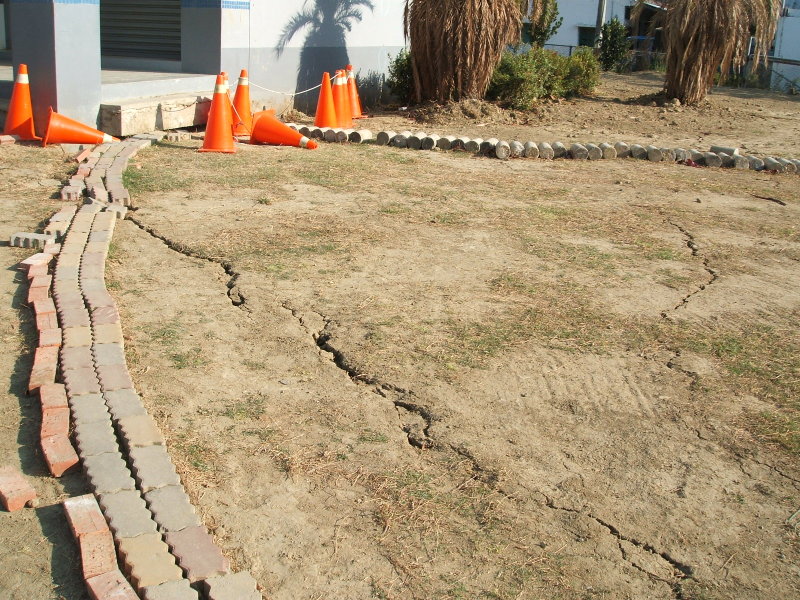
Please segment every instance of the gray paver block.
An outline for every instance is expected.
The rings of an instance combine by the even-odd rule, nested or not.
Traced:
[[[79,454],[83,457],[119,452],[118,441],[111,424],[110,416],[106,421],[96,421],[89,423],[75,423],[75,437],[76,443],[79,449]]]
[[[96,494],[111,493],[123,490],[135,490],[135,483],[125,462],[119,452],[82,457],[83,466],[92,487]]]
[[[102,395],[98,394],[89,394],[85,395],[72,397],[69,402],[73,419],[76,424],[109,421],[111,417],[106,404]]]
[[[123,339],[122,330],[119,323],[114,324],[97,325],[93,329],[95,343],[123,343]],[[89,299],[87,296],[87,302]]]
[[[159,533],[143,534],[133,538],[122,538],[118,540],[118,550],[124,564],[124,569],[135,588],[140,589],[170,581],[182,580],[182,570],[177,566],[175,557],[170,553],[167,545]]]
[[[61,349],[60,358],[60,364],[62,371],[81,369],[94,369],[94,359],[90,347],[86,346],[80,346],[78,347],[65,347]]]
[[[41,234],[35,233],[20,232],[13,234],[10,238],[10,246],[25,248],[43,248],[47,242],[57,242],[57,236],[53,233],[47,233]]]
[[[129,538],[157,531],[157,526],[152,514],[148,509],[144,500],[138,490],[126,490],[121,492],[100,494],[99,503],[111,529],[114,533],[116,538]]]
[[[70,395],[79,395],[97,393],[101,391],[94,368],[80,368],[78,369],[68,370],[63,373],[64,382]],[[63,332],[69,332],[71,328],[66,328]],[[64,345],[69,346],[69,342]]]
[[[95,326],[105,324],[118,323],[121,321],[119,313],[116,306],[100,306],[91,311],[90,317],[93,325]]]
[[[96,366],[115,365],[122,365],[126,364],[124,350],[122,344],[116,343],[108,344],[95,344],[91,347]]]
[[[140,397],[133,389],[122,389],[104,393],[105,400],[113,419],[117,421],[126,417],[147,414]]]
[[[164,445],[164,439],[156,424],[150,415],[146,414],[134,415],[118,419],[117,425],[123,439],[128,450],[137,447],[156,445]]]
[[[159,585],[146,587],[140,591],[143,600],[199,600],[198,592],[191,588],[188,580],[182,579],[183,580],[166,582]]]
[[[125,364],[113,364],[95,367],[97,372],[100,385],[103,391],[113,391],[119,389],[133,389],[133,383]]]
[[[195,512],[182,486],[167,486],[146,492],[144,496],[148,506],[151,511],[160,531],[166,532],[173,531],[179,531],[188,527],[201,525],[199,518]]]
[[[154,489],[171,485],[179,486],[181,483],[174,466],[165,447],[160,445],[155,445],[144,447],[132,448],[129,452],[129,456],[132,472],[139,488],[144,492]]]
[[[203,586],[207,594],[208,600],[262,600],[262,596],[256,589],[256,581],[247,571],[210,578],[204,581]]]
[[[59,319],[60,323],[63,328],[76,327],[88,327],[91,323],[88,310],[84,307],[71,306],[67,306],[64,311],[59,314]]]
[[[77,346],[90,346],[92,343],[92,331],[90,327],[74,327],[72,328],[63,328],[62,330],[64,347]]]
[[[199,526],[186,528],[180,531],[165,533],[165,539],[172,552],[176,557],[188,580],[194,582],[230,573],[230,566],[228,561],[222,554],[205,527]]]

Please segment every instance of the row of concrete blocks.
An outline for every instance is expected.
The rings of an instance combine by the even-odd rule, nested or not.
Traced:
[[[320,127],[301,126],[294,123],[287,123],[288,126],[305,136],[314,139],[318,139],[333,143],[343,143],[347,142],[359,144],[367,142],[373,139],[373,133],[369,130],[363,129],[363,130]]]
[[[196,599],[198,585],[210,600],[229,598],[258,598],[254,580],[246,573],[230,574],[227,563],[196,515],[165,448],[163,437],[143,406],[125,365],[123,340],[118,311],[104,284],[103,267],[114,224],[100,212],[102,202],[82,206],[66,240],[56,271],[54,296],[64,325],[64,344],[61,351],[61,370],[73,418],[75,438],[84,469],[110,525],[123,569],[116,568],[116,557],[108,557],[104,564],[115,565],[113,570],[86,578],[88,590],[97,598],[135,598],[134,587],[146,600]],[[119,168],[120,177],[132,153],[119,145],[109,146],[116,162],[125,161]],[[105,169],[106,182],[110,166],[101,148],[86,158]],[[137,151],[143,140],[129,143]]]

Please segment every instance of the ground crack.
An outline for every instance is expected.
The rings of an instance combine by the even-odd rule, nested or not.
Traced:
[[[596,516],[591,513],[587,513],[577,510],[556,505],[553,499],[545,496],[545,505],[550,509],[572,513],[593,520],[617,539],[618,546],[625,561],[638,570],[643,572],[652,578],[670,585],[674,596],[676,600],[683,600],[682,582],[693,577],[694,571],[692,567],[679,561],[666,552],[658,550],[650,544],[624,535],[615,526]],[[668,581],[634,563],[621,544],[622,540],[651,554],[660,558],[670,565],[676,577],[675,581]]]
[[[244,310],[250,310],[246,305],[246,298],[238,284],[241,273],[237,271],[230,262],[217,258],[205,255],[189,247],[182,243],[170,239],[133,217],[129,213],[126,218],[140,229],[165,244],[168,248],[185,256],[192,258],[204,260],[219,265],[230,278],[226,284],[227,290],[227,295],[233,306],[237,307]]]
[[[418,449],[427,449],[434,447],[434,442],[429,434],[429,430],[435,418],[429,409],[416,400],[414,392],[381,380],[377,377],[363,372],[339,349],[332,344],[331,327],[335,326],[335,322],[318,314],[324,326],[318,331],[312,330],[303,314],[287,301],[282,303],[282,307],[291,313],[301,326],[312,338],[316,346],[324,353],[330,357],[332,362],[355,383],[372,387],[373,392],[392,402],[398,414],[401,428],[406,435],[409,444]]]
[[[692,256],[701,259],[705,270],[709,274],[709,279],[706,283],[700,284],[698,288],[685,296],[672,310],[677,310],[688,304],[692,297],[704,290],[709,286],[716,282],[719,277],[718,272],[710,266],[710,262],[708,258],[701,255],[699,247],[693,235],[681,225],[671,220],[667,220],[668,223],[680,231],[686,240],[686,246],[690,249]],[[667,315],[665,311],[662,315],[666,319]]]

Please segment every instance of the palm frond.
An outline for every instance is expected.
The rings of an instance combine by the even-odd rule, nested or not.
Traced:
[[[304,4],[303,9],[292,17],[283,28],[275,50],[277,56],[280,57],[289,41],[300,31],[307,26],[312,26],[320,23],[318,16],[317,11],[309,11]]]

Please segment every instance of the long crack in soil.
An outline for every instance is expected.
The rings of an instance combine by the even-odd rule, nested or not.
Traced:
[[[609,532],[617,541],[620,552],[624,560],[634,568],[646,574],[652,579],[670,585],[675,600],[681,600],[685,598],[682,587],[684,581],[693,578],[694,568],[674,558],[667,552],[658,550],[651,544],[623,535],[618,528],[590,512],[586,513],[578,510],[556,505],[552,498],[545,496],[545,504],[549,509],[573,513],[592,520]],[[623,541],[647,552],[669,564],[675,575],[675,581],[667,580],[643,568],[632,560],[622,545]]]
[[[709,286],[716,282],[719,276],[717,271],[710,266],[710,261],[707,257],[700,255],[700,249],[693,235],[681,225],[669,219],[668,223],[679,230],[686,240],[686,246],[690,249],[692,256],[701,259],[705,270],[709,274],[709,279],[706,283],[700,284],[698,288],[685,296],[673,309],[676,311],[687,305],[690,300],[697,294],[704,290]],[[666,317],[666,313],[662,313],[662,317]]]
[[[214,257],[210,257],[183,244],[170,239],[155,230],[134,217],[128,212],[127,219],[143,231],[165,244],[168,248],[185,256],[192,258],[204,260],[219,265],[230,278],[226,284],[227,290],[227,295],[233,306],[249,311],[249,307],[246,306],[246,297],[238,285],[238,281],[241,274],[234,267],[232,263]]]

